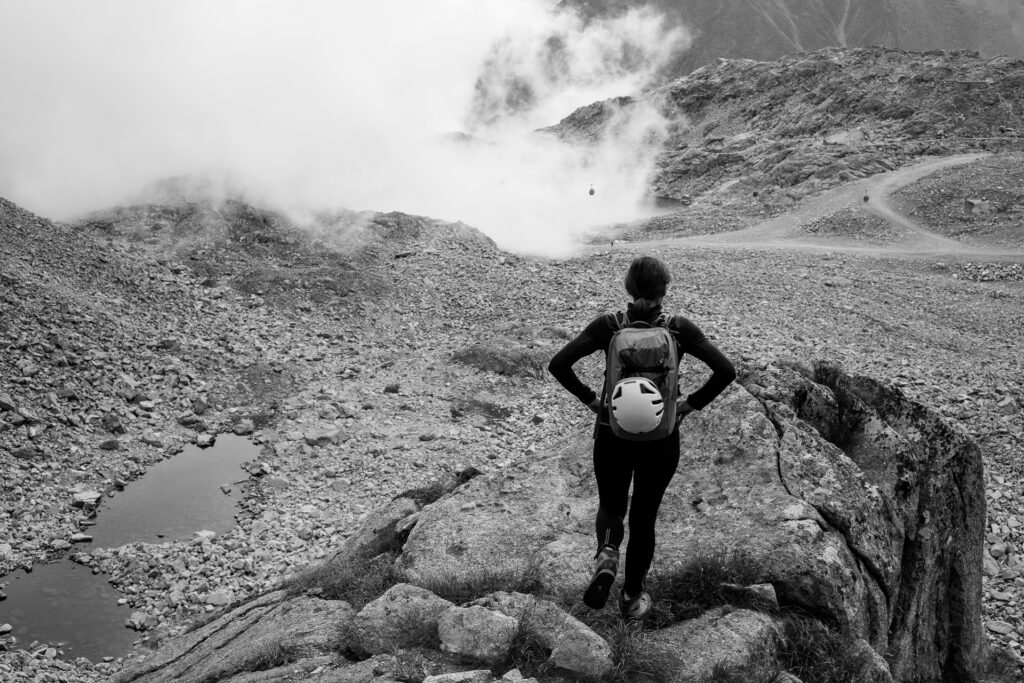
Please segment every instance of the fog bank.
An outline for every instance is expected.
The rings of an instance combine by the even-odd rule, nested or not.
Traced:
[[[532,133],[590,102],[636,92],[689,38],[679,30],[667,30],[656,15],[637,11],[611,22],[583,23],[544,0],[378,0],[362,3],[306,0],[284,3],[262,0],[174,1],[95,0],[88,3],[0,0],[0,94],[0,195],[48,217],[64,218],[119,203],[155,179],[173,175],[228,171],[258,199],[285,209],[342,208],[403,211],[470,223],[510,249],[535,253],[562,253],[574,234],[593,226],[637,217],[654,151],[663,123],[653,109],[642,109],[611,138],[586,153]]]

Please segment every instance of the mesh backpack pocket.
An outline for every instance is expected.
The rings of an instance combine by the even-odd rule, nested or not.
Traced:
[[[661,316],[653,327],[643,322],[630,323],[624,314],[621,324],[616,316],[619,327],[610,341],[606,357],[605,390],[605,401],[612,433],[625,440],[647,441],[665,438],[674,432],[678,383],[678,350],[674,336],[666,326],[667,316]]]

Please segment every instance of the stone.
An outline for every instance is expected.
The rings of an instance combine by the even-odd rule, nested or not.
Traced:
[[[233,598],[231,592],[225,589],[218,589],[208,594],[204,601],[207,604],[217,606],[223,606],[231,603]]]
[[[121,446],[119,441],[116,439],[108,439],[100,442],[98,446],[101,450],[112,451],[120,450]]]
[[[11,451],[11,455],[16,459],[23,460],[30,460],[38,458],[42,456],[43,452],[40,448],[33,446],[27,446],[15,449]]]
[[[252,434],[255,429],[254,423],[250,420],[242,420],[231,427],[234,434],[241,436]]]
[[[270,476],[265,479],[266,484],[270,487],[277,490],[285,490],[289,488],[291,484],[287,479],[281,476]]]
[[[420,507],[414,499],[404,496],[399,496],[368,516],[354,534],[347,539],[331,561],[345,562],[354,557],[369,558],[380,554],[398,545],[397,526],[401,521],[417,513]],[[344,482],[337,481],[333,484],[342,484],[341,489],[349,488]]]
[[[60,551],[66,550],[72,547],[69,541],[62,539],[54,539],[50,541],[49,545],[52,549]]]
[[[383,595],[366,605],[355,616],[353,627],[356,639],[363,650],[371,654],[391,653],[396,648],[413,647],[431,643],[436,639],[439,616],[453,604],[422,588],[406,584],[398,584],[388,589]]]
[[[156,448],[164,448],[164,443],[161,438],[157,437],[154,433],[150,432],[145,432],[140,439],[145,444],[152,446]]]
[[[12,399],[9,394],[0,394],[0,410],[17,413],[17,406]]]
[[[119,418],[115,415],[111,413],[108,413],[103,416],[101,421],[104,428],[109,432],[116,435],[122,435],[126,433],[126,431]]]
[[[671,662],[672,681],[688,681],[709,680],[716,669],[742,669],[749,666],[769,652],[774,651],[781,634],[772,617],[766,614],[744,609],[733,610],[728,607],[719,607],[711,610],[696,618],[650,633],[649,640],[658,650],[660,654]]]
[[[99,492],[95,491],[84,491],[73,494],[72,503],[73,507],[91,507],[96,505],[103,495]]]
[[[0,624],[0,635],[7,635],[13,631],[12,625],[8,623],[3,623],[5,624]]]
[[[332,428],[312,430],[303,434],[303,439],[308,445],[316,447],[322,447],[338,443],[340,436],[340,430]]]
[[[476,605],[468,607],[452,607],[442,614],[438,623],[438,632],[442,649],[446,652],[488,664],[496,664],[508,658],[519,624],[518,619]]]
[[[131,628],[137,631],[144,631],[155,627],[158,623],[157,618],[151,614],[140,610],[132,613],[130,617],[126,621],[126,625]]]
[[[216,435],[209,433],[201,433],[196,436],[195,443],[198,448],[208,448],[213,446],[216,440]]]
[[[991,632],[1003,635],[1008,635],[1014,632],[1015,630],[1013,626],[1007,622],[996,620],[991,620],[986,622],[986,628]]]
[[[997,408],[1002,415],[1015,415],[1020,412],[1020,407],[1015,398],[1011,396],[1006,396],[997,403]]]
[[[550,654],[547,661],[553,665],[585,676],[600,677],[610,672],[614,665],[610,646],[605,640],[584,624],[561,609],[552,602],[529,595],[515,592],[495,592],[471,603],[514,618],[520,622],[520,628],[530,633]]]
[[[90,535],[78,532],[71,535],[70,540],[73,543],[88,543],[93,541],[93,537]]]

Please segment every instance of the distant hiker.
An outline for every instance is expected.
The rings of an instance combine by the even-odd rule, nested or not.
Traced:
[[[623,539],[630,483],[633,487],[624,583],[619,594],[622,617],[630,622],[643,620],[654,603],[644,584],[654,555],[656,517],[664,494],[680,458],[679,422],[690,412],[704,408],[732,382],[736,374],[730,361],[709,341],[695,324],[683,316],[662,314],[662,302],[672,278],[664,262],[648,256],[633,260],[625,277],[625,290],[634,299],[625,312],[603,314],[591,321],[583,331],[556,354],[549,363],[549,371],[570,392],[597,414],[594,436],[593,461],[599,493],[599,506],[596,522],[597,541],[596,570],[582,597],[589,607],[600,610],[605,604],[618,570],[619,547]],[[678,397],[676,383],[679,359],[687,353],[704,362],[713,373],[703,386],[683,399]],[[606,377],[600,397],[574,374],[573,364],[600,349],[606,352]]]

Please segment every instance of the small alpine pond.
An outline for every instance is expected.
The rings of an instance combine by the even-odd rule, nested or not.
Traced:
[[[241,484],[249,478],[240,465],[257,458],[259,449],[245,438],[221,434],[212,448],[204,449],[189,445],[180,453],[153,466],[147,473],[111,498],[102,498],[94,524],[83,532],[93,537],[92,544],[77,544],[75,551],[86,551],[90,548],[112,548],[135,542],[157,543],[189,540],[195,532],[204,529],[222,533],[232,529],[242,494]],[[10,624],[16,647],[28,649],[36,642],[53,646],[66,658],[85,657],[93,661],[126,655],[139,634],[125,627],[132,610],[116,603],[122,596],[103,576],[66,558],[51,563],[36,565],[31,572],[19,571],[0,579],[0,588],[9,596],[0,603],[0,626]]]

